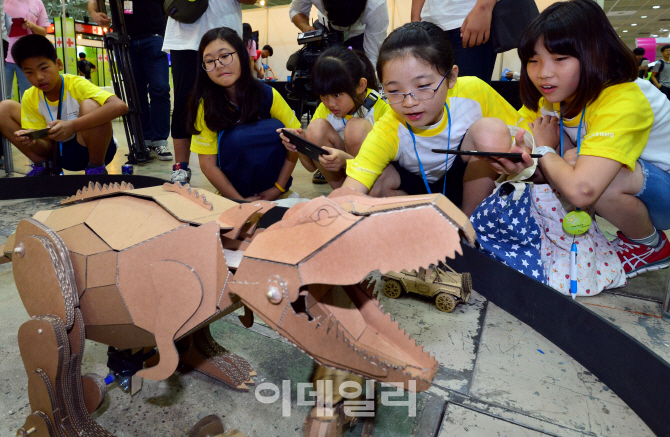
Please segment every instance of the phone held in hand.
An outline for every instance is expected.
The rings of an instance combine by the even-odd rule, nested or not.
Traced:
[[[44,138],[48,136],[51,128],[47,127],[42,129],[32,131],[21,134],[20,136],[24,137],[28,137],[32,139],[32,140],[36,140]]]
[[[303,154],[316,161],[318,161],[320,156],[329,154],[329,152],[321,147],[306,140],[296,135],[285,129],[282,129],[282,133],[289,139],[291,144],[293,144],[296,148],[297,152]]]
[[[436,153],[440,153],[470,156],[485,157],[489,157],[495,159],[501,158],[505,158],[509,160],[514,163],[522,162],[522,153],[514,153],[492,152],[468,151],[462,150],[432,149],[432,152]],[[533,158],[539,158],[543,156],[540,154],[529,154]]]

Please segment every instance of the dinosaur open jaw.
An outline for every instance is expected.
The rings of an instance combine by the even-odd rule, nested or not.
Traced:
[[[321,364],[344,370],[409,390],[422,391],[428,389],[438,367],[437,361],[405,333],[382,308],[378,300],[371,296],[375,283],[346,286],[338,286],[315,284],[301,287],[294,301],[283,297],[288,297],[287,288],[283,288],[281,301],[277,304],[271,302],[269,307],[262,303],[270,301],[270,293],[259,300],[258,289],[252,284],[242,284],[238,282],[233,287],[240,292],[243,302],[281,334]],[[269,283],[268,288],[272,289],[278,283]]]

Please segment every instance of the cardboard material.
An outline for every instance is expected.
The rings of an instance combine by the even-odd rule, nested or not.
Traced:
[[[199,191],[197,189],[193,189],[187,184],[183,185],[179,183],[166,183],[163,185],[163,189],[169,191],[177,193],[184,197],[188,199],[197,205],[200,206],[208,211],[213,211],[213,204],[207,201],[206,197],[204,195],[200,195]]]
[[[90,200],[96,198],[105,197],[118,194],[124,191],[131,190],[134,188],[132,184],[126,182],[100,185],[100,183],[89,182],[89,185],[77,191],[76,195],[67,198],[60,202],[62,205],[66,205],[81,201]]]
[[[108,245],[85,224],[80,224],[59,232],[58,234],[64,242],[71,253],[72,252],[82,255],[87,256],[111,250],[110,246]]]
[[[40,411],[36,411],[27,417],[24,424],[17,432],[17,437],[57,437],[56,432],[48,416],[44,413]]]
[[[100,201],[92,201],[75,205],[68,208],[62,208],[51,211],[51,212],[45,220],[40,220],[48,227],[57,232],[62,230],[79,224],[85,221]]]
[[[234,389],[242,391],[248,391],[248,384],[253,384],[254,382],[251,377],[257,375],[251,368],[247,361],[237,355],[226,350],[213,339],[207,325],[183,341],[189,346],[180,355],[180,361],[191,367],[195,370],[214,378],[224,383]]]
[[[216,220],[224,211],[237,205],[237,203],[205,190],[193,190],[188,184],[182,187],[179,183],[177,188],[171,184],[164,184],[163,186],[140,189],[126,192],[128,195],[140,197],[154,200],[173,216],[179,220],[188,223],[197,224],[205,224]],[[231,230],[233,226],[226,223],[220,223],[221,229]],[[204,197],[206,199],[206,203],[211,205],[211,209],[206,205],[201,202]],[[181,193],[186,193],[183,197]],[[197,191],[198,196],[195,195]]]
[[[86,267],[87,271],[87,279],[86,288],[92,288],[116,284],[116,279],[117,273],[116,269],[117,261],[117,252],[113,251],[107,251],[87,257],[87,263]]]
[[[153,333],[145,330],[134,325],[126,324],[128,325],[113,325],[87,326],[86,331],[86,338],[90,340],[112,346],[119,349],[129,349],[141,347],[149,347],[156,346],[156,341]]]
[[[80,303],[80,308],[84,317],[84,322],[87,327],[106,325],[117,325],[132,324],[133,321],[125,305],[116,285],[112,285],[95,288],[89,288],[82,297]]]
[[[188,321],[198,308],[202,299],[203,290],[201,282],[195,273],[185,264],[173,261],[160,261],[152,264],[151,275],[156,289],[161,291],[156,310],[158,314],[155,320],[155,325],[153,330],[156,334],[156,340],[161,356],[157,366],[139,371],[137,375],[147,379],[158,380],[167,379],[176,369],[180,358],[173,343],[178,330]]]
[[[86,289],[86,277],[87,269],[86,271],[87,258],[83,255],[73,252],[69,252],[70,259],[72,263],[74,276],[79,298],[81,298],[81,296]]]
[[[372,270],[398,270],[426,267],[460,251],[460,237],[474,242],[473,229],[466,217],[439,195],[376,200],[347,190],[337,190],[331,198],[320,198],[292,207],[281,221],[259,230],[260,219],[275,206],[271,202],[237,203],[185,187],[170,185],[138,190],[93,185],[67,201],[74,202],[98,199],[38,215],[45,223],[32,219],[20,222],[13,245],[21,245],[16,253],[11,251],[18,290],[33,320],[24,325],[19,341],[29,379],[29,400],[48,416],[58,436],[109,436],[89,416],[104,400],[104,388],[98,376],[80,376],[85,338],[123,349],[158,347],[160,355],[157,364],[139,371],[136,378],[167,379],[181,362],[238,390],[247,390],[255,375],[248,362],[213,341],[207,325],[244,305],[243,325],[252,325],[255,312],[270,326],[322,364],[407,388],[415,380],[417,390],[427,390],[438,366],[436,361],[404,333],[371,295],[371,289],[357,284]],[[234,275],[226,261],[225,248],[242,256]],[[38,323],[42,331],[49,330],[50,336],[34,333]],[[178,354],[175,342],[179,342],[182,353]]]
[[[74,307],[78,306],[78,297],[72,264],[68,254],[68,250],[65,243],[58,234],[42,223],[34,219],[26,219],[19,222],[15,236],[17,243],[24,236],[35,236],[46,237],[53,245],[56,250],[56,254],[61,262],[63,269],[58,279],[61,283],[63,296],[68,304]],[[68,329],[71,327],[72,320],[68,318],[65,322]],[[17,283],[17,289],[23,284]]]
[[[85,222],[88,226],[110,246],[117,251],[122,250],[175,229],[184,225],[153,202],[126,196],[111,198],[99,203]]]
[[[44,211],[38,211],[38,212],[34,214],[33,218],[43,223],[46,221],[53,211],[54,210],[46,210]]]
[[[13,272],[19,294],[30,317],[45,314],[53,314],[59,317],[71,326],[74,320],[74,302],[64,296],[61,279],[64,275],[64,268],[51,241],[42,236],[28,236],[20,238],[19,242],[25,246],[25,255],[13,257]]]

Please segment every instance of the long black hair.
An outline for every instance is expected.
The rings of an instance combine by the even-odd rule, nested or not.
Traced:
[[[535,54],[535,45],[541,39],[547,51],[553,54],[568,55],[578,59],[580,64],[580,78],[575,98],[562,108],[566,117],[574,117],[589,103],[597,99],[604,88],[617,84],[633,81],[638,77],[638,65],[633,53],[621,40],[607,18],[606,14],[596,2],[591,0],[577,0],[573,1],[555,3],[543,11],[523,33],[518,46],[518,53],[522,64],[520,78],[521,97],[525,106],[537,112],[541,95],[530,79],[527,72],[527,63]]]
[[[243,28],[242,39],[246,47],[248,45],[251,40],[253,36],[252,34],[253,32],[251,25],[248,23],[243,23]]]
[[[425,62],[435,68],[441,75],[445,75],[452,70],[454,63],[454,53],[446,33],[438,26],[429,22],[410,22],[390,33],[381,46],[376,68],[379,79],[383,82],[383,68],[385,64],[394,59],[410,55]]]
[[[203,101],[205,125],[212,131],[217,132],[237,124],[242,124],[259,120],[259,106],[262,98],[263,84],[252,77],[248,53],[241,38],[231,29],[224,27],[212,29],[205,33],[201,40],[198,51],[198,70],[194,87],[189,101],[187,126],[190,133],[197,136],[200,132],[195,126],[199,104]],[[209,77],[207,72],[201,67],[203,60],[203,53],[206,47],[215,40],[223,40],[232,46],[235,51],[234,56],[239,57],[240,69],[240,76],[235,85],[236,107],[230,102],[223,87],[214,83]]]
[[[312,90],[319,96],[342,93],[348,94],[354,102],[355,108],[359,110],[366,96],[366,92],[359,94],[357,90],[361,78],[367,79],[367,87],[378,92],[378,84],[372,64],[363,52],[351,50],[341,46],[326,49],[319,57],[312,70]]]

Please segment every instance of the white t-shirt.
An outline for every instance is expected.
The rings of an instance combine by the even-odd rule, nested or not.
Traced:
[[[346,38],[349,39],[364,33],[364,52],[375,67],[379,55],[379,51],[382,44],[387,35],[387,31],[389,24],[388,9],[386,0],[368,0],[365,9],[357,21],[348,28],[342,28],[337,26],[333,26],[336,30],[340,30],[346,33]],[[291,21],[299,12],[309,17],[312,5],[319,11],[319,19],[327,21],[326,11],[321,0],[292,0],[289,11]]]
[[[421,13],[421,17],[422,21],[427,21],[436,24],[445,31],[460,28],[467,16],[475,6],[477,0],[425,0]]]
[[[208,31],[214,28],[223,27],[227,27],[236,31],[241,38],[242,34],[242,19],[241,6],[238,0],[209,0],[209,6],[207,10],[195,23],[187,24],[178,22],[171,18],[168,18],[162,50],[169,53],[172,50],[197,50],[203,35]]]

